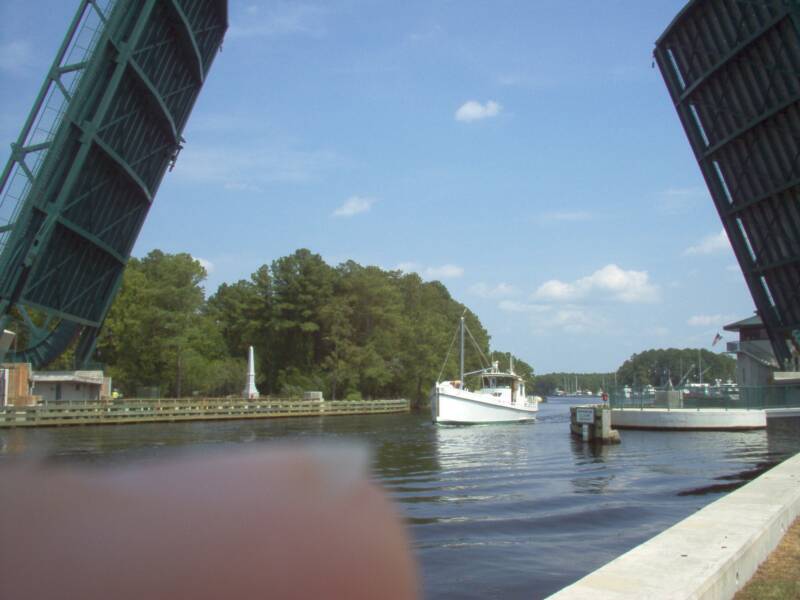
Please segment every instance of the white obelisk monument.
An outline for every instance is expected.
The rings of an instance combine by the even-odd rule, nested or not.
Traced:
[[[260,395],[255,383],[254,354],[253,346],[249,346],[248,363],[247,383],[243,393],[243,396],[248,399],[257,399]]]

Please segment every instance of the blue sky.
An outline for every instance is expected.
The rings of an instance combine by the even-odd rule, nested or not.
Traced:
[[[439,279],[480,317],[498,350],[512,351],[540,371],[612,371],[634,352],[656,347],[707,347],[722,324],[752,314],[753,304],[652,57],[653,43],[685,2],[679,0],[368,1],[287,2],[231,0],[229,33],[184,134],[187,142],[174,171],[165,178],[133,253],[140,257],[155,248],[192,254],[208,266],[208,293],[300,247],[308,247],[333,264],[346,260],[419,272],[425,279]],[[8,143],[15,139],[78,2],[61,0],[2,0],[0,18],[0,161],[8,160]]]

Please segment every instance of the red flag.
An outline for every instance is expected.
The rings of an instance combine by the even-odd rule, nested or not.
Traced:
[[[717,343],[722,340],[722,336],[718,333],[717,333],[714,338],[712,342],[712,347]]]

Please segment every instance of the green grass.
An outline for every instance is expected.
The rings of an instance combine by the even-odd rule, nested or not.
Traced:
[[[798,518],[788,530],[783,539],[773,552],[759,568],[756,573],[740,592],[735,595],[734,600],[779,600],[800,599],[800,518]]]

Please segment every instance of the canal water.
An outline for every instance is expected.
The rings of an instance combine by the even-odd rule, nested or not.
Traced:
[[[569,400],[553,399],[541,405],[537,423],[456,427],[432,426],[425,414],[286,419],[65,428],[0,430],[0,461],[20,456],[38,456],[48,461],[113,465],[158,461],[173,454],[262,444],[266,453],[274,439],[356,439],[372,447],[374,476],[383,484],[406,517],[422,573],[425,598],[541,598],[560,589],[682,519],[772,465],[800,451],[800,419],[775,419],[765,432],[621,432],[622,444],[594,449],[569,437]]]

